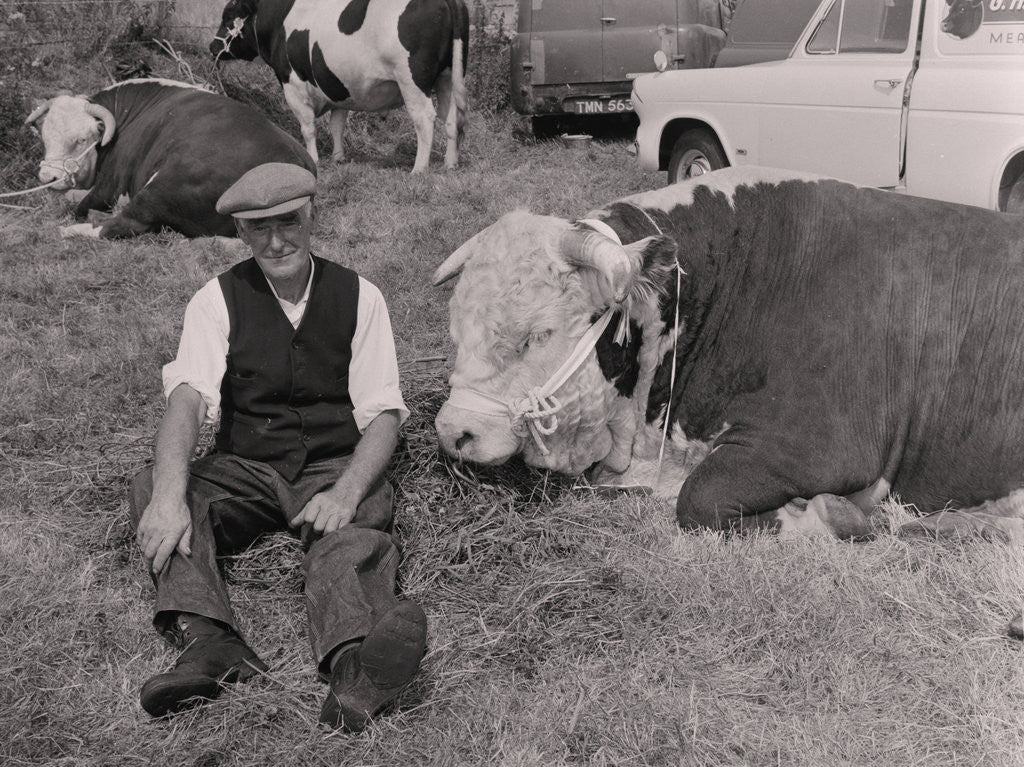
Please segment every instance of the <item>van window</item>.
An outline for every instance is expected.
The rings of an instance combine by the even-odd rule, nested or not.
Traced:
[[[840,53],[900,53],[906,50],[909,40],[912,6],[912,0],[872,0],[868,2],[847,2],[840,0],[832,5],[807,44],[807,52],[817,54],[833,54],[838,49]]]
[[[818,7],[820,0],[743,0],[738,6],[728,31],[730,43],[788,44],[792,46],[806,25],[809,18]]]

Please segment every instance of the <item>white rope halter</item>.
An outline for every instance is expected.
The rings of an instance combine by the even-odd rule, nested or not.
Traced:
[[[213,39],[222,43],[222,48],[215,57],[215,63],[217,63],[222,55],[229,52],[231,42],[242,34],[243,26],[248,17],[236,17],[233,21],[231,27],[226,29],[225,35],[221,37],[215,35]]]
[[[50,160],[44,159],[40,161],[40,169],[49,168],[60,170],[64,173],[61,178],[27,191],[33,191],[53,185],[61,181],[69,181],[72,188],[76,186],[77,182],[74,175],[81,167],[80,163],[81,159],[99,143],[97,139],[83,149],[79,154],[74,157],[67,157],[56,160]]]
[[[568,357],[543,385],[531,388],[524,397],[516,399],[510,402],[470,387],[453,387],[448,400],[452,406],[488,415],[507,416],[510,420],[513,432],[520,436],[529,431],[542,454],[546,456],[551,454],[542,438],[554,433],[558,427],[557,413],[563,408],[562,402],[554,395],[589,356],[591,352],[610,322],[616,310],[614,306],[608,309],[581,337]]]
[[[616,311],[623,310],[615,341],[620,343],[623,336],[628,334],[628,311],[616,304],[611,306],[592,324],[578,341],[569,356],[543,385],[530,388],[525,396],[509,402],[470,387],[453,387],[447,402],[456,407],[488,415],[506,416],[510,419],[512,432],[522,437],[528,430],[543,456],[551,454],[542,437],[552,435],[558,428],[557,415],[564,405],[554,395],[589,356],[607,327]],[[604,222],[594,219],[584,219],[577,222],[586,225],[608,238],[621,245],[621,241],[613,229]]]
[[[590,355],[617,310],[622,312],[615,336],[615,342],[621,344],[628,339],[629,297],[621,304],[613,304],[592,324],[578,341],[569,356],[543,385],[531,388],[524,397],[508,401],[467,386],[452,387],[447,403],[455,407],[487,415],[508,417],[514,434],[521,436],[528,430],[543,456],[551,454],[542,437],[552,435],[559,428],[557,415],[563,406],[555,394]],[[675,384],[679,322],[679,298],[683,269],[676,263],[677,296],[674,327],[672,365],[669,394],[658,462],[658,479],[660,475],[668,429],[671,402]],[[581,219],[577,223],[584,224],[618,244],[622,244],[616,232],[605,222],[595,219]],[[634,205],[648,218],[659,235],[664,234],[646,211]]]

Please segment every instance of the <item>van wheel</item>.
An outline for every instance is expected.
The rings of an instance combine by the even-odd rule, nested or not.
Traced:
[[[1011,188],[1005,204],[1005,212],[1020,215],[1024,215],[1024,172],[1016,180]]]
[[[673,147],[668,168],[668,183],[672,184],[690,178],[692,178],[729,166],[717,139],[709,130],[698,128],[684,131],[676,141]]]

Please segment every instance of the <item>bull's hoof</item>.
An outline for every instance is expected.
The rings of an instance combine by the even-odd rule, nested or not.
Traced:
[[[869,521],[862,511],[851,501],[844,497],[828,493],[815,495],[809,502],[799,497],[777,511],[780,535],[834,537],[841,540],[860,541],[870,539],[873,535]]]
[[[1007,627],[1008,634],[1011,638],[1019,640],[1024,640],[1024,613],[1018,613],[1009,623]]]
[[[93,225],[89,223],[82,223],[73,225],[59,227],[59,232],[62,239],[68,239],[74,237],[82,237],[99,238],[101,227]]]
[[[874,536],[870,523],[864,513],[851,501],[844,497],[831,494],[821,494],[814,497],[808,505],[808,511],[817,511],[820,518],[835,536],[841,540],[860,541],[868,540]]]

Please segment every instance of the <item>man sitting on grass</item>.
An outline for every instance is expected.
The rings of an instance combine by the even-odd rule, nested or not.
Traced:
[[[217,211],[233,215],[239,236],[254,256],[207,283],[188,304],[177,358],[162,370],[167,407],[156,438],[154,465],[141,471],[132,484],[130,503],[136,537],[156,585],[154,627],[182,651],[173,669],[148,679],[141,690],[141,705],[152,715],[161,716],[217,696],[226,682],[242,681],[267,668],[239,634],[215,557],[244,550],[263,534],[291,526],[309,546],[302,564],[310,638],[320,674],[331,683],[319,719],[333,727],[357,732],[390,703],[415,675],[426,646],[426,617],[415,603],[395,598],[395,577],[400,555],[391,536],[392,490],[381,476],[395,448],[399,426],[408,414],[401,396],[394,342],[385,302],[378,289],[352,271],[310,254],[315,177],[303,167],[271,162],[246,172],[217,202]],[[215,422],[220,417],[214,452],[192,462],[202,424]]]

